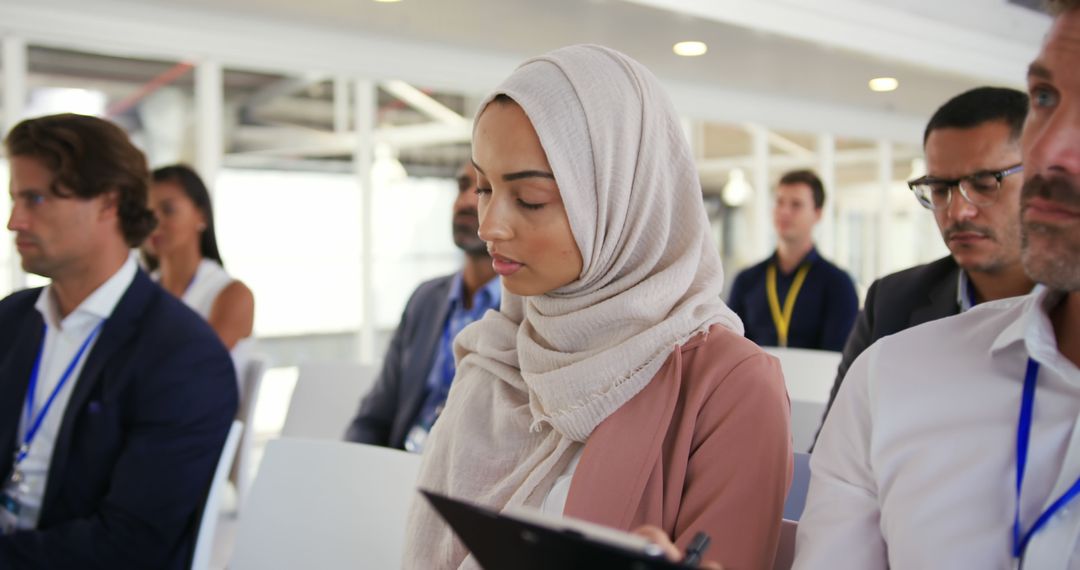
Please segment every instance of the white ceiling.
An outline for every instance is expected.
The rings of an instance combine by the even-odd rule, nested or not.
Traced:
[[[223,61],[227,68],[296,73],[313,70],[364,74],[378,79],[403,78],[416,84],[478,95],[487,90],[524,58],[572,43],[602,43],[626,52],[652,68],[668,85],[680,109],[695,117],[732,122],[755,121],[776,128],[917,141],[925,118],[946,99],[970,87],[988,83],[1018,85],[1048,23],[1047,17],[999,0],[503,0],[407,0],[393,5],[363,0],[5,0],[0,6],[0,34],[17,33],[40,45],[97,49],[118,55]],[[681,58],[671,53],[671,44],[684,38],[707,41],[710,53],[698,58]],[[879,74],[899,77],[901,89],[887,94],[870,93],[865,82]]]
[[[484,51],[518,60],[572,43],[601,43],[625,51],[667,79],[760,93],[796,94],[803,99],[924,117],[949,96],[984,82],[1022,84],[1022,73],[958,73],[946,63],[976,56],[965,42],[977,41],[977,49],[993,56],[1004,50],[1031,52],[995,63],[994,67],[1016,67],[1014,61],[1026,61],[1035,50],[1046,19],[1000,0],[820,0],[795,2],[779,0],[714,0],[703,2],[680,0],[406,0],[393,5],[359,0],[140,0],[137,4],[234,16],[242,19],[297,24],[349,34],[356,33]],[[897,18],[913,25],[905,37],[906,49],[883,53],[877,46],[882,38],[862,24],[875,21],[886,32],[895,32]],[[710,53],[700,58],[680,58],[671,52],[672,43],[685,39],[706,40]],[[901,89],[891,94],[871,93],[865,82],[881,74],[901,78]],[[844,32],[844,26],[860,26],[873,40],[856,46],[852,39],[823,37],[827,31]],[[948,52],[952,46],[965,47],[964,54],[940,53],[919,60],[908,55],[932,50]]]

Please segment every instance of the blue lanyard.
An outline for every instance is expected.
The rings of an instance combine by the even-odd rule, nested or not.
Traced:
[[[1054,515],[1073,499],[1080,495],[1080,478],[1060,497],[1051,504],[1049,508],[1040,515],[1027,533],[1022,533],[1019,517],[1021,493],[1027,459],[1037,378],[1040,364],[1029,357],[1024,384],[1017,435],[1016,496],[1016,506],[1013,529],[1013,557],[1018,559],[1022,558],[1028,544],[1033,536],[1044,527]]]
[[[74,357],[64,371],[57,384],[41,409],[35,417],[34,412],[34,401],[39,373],[45,347],[45,339],[47,335],[47,324],[45,328],[45,332],[31,375],[26,398],[26,413],[28,419],[32,418],[32,422],[24,437],[23,443],[16,456],[15,463],[17,464],[24,460],[28,454],[30,445],[58,394],[69,379],[86,350],[102,328],[105,322],[103,319],[91,332],[81,345]]]

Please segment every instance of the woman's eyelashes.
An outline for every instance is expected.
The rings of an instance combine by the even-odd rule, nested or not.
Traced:
[[[527,210],[538,210],[544,207],[545,203],[532,203],[517,197],[516,201],[518,205]],[[475,193],[481,197],[490,197],[493,188],[483,186],[481,183],[476,186]]]

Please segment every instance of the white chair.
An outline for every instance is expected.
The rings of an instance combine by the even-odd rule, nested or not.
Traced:
[[[283,438],[269,442],[239,525],[235,549],[229,568],[233,570],[263,570],[308,568],[327,569],[351,568],[392,569],[401,567],[407,510],[416,493],[415,482],[419,468],[420,456],[392,449],[351,443]]]
[[[819,428],[842,355],[838,352],[791,348],[764,347],[765,351],[777,357],[780,361],[791,403],[791,426],[794,450],[800,452],[808,451]]]
[[[773,570],[790,570],[793,565],[795,554],[796,538],[798,523],[795,521],[784,519],[782,523],[779,543],[774,561]]]
[[[221,490],[224,486],[229,474],[229,469],[232,464],[244,426],[242,422],[234,420],[230,428],[219,458],[203,508],[192,560],[192,570],[207,570],[209,567],[219,515],[221,499]]]
[[[301,365],[282,431],[281,436],[341,441],[349,424],[356,414],[361,397],[370,389],[377,373],[377,368],[350,362],[314,362]]]
[[[266,367],[266,362],[263,358],[253,357],[246,364],[242,380],[242,389],[238,413],[238,418],[245,427],[242,431],[230,478],[236,491],[236,510],[239,511],[251,483],[251,475],[252,451],[254,444],[254,417],[258,399]]]

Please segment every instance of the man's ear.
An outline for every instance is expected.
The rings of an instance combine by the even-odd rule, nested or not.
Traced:
[[[115,190],[111,190],[104,193],[98,197],[100,201],[100,209],[99,211],[102,221],[116,220],[119,216],[118,210],[119,206],[119,192]]]

